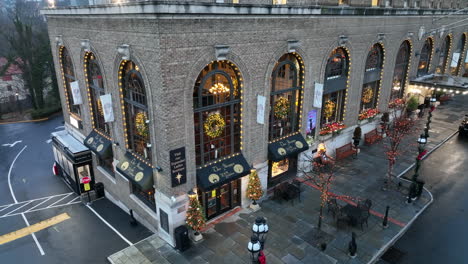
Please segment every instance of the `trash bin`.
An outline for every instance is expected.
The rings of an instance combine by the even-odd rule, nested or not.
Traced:
[[[177,249],[182,252],[186,250],[190,247],[190,242],[188,234],[188,230],[186,226],[184,225],[177,227],[174,231],[175,240],[176,244],[176,249]]]
[[[103,183],[101,182],[99,182],[95,184],[94,187],[96,194],[96,198],[100,198],[105,196],[104,187]]]

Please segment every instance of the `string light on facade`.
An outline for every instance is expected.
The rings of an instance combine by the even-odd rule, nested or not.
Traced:
[[[63,51],[65,47],[64,46],[60,46],[59,49],[59,60],[61,71],[63,83],[63,85],[65,93],[65,99],[67,107],[68,112],[71,114],[71,110],[70,106],[69,95],[66,83],[64,68],[63,61]]]
[[[452,49],[452,33],[450,33],[446,36],[449,38],[449,44],[448,51],[446,55],[445,61],[445,65],[443,65],[444,69],[443,68],[443,73],[447,74],[447,70],[449,65],[449,57],[451,53]]]

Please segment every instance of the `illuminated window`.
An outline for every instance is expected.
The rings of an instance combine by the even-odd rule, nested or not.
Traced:
[[[269,141],[274,140],[293,133],[299,131],[300,113],[300,106],[302,102],[300,98],[303,84],[303,67],[301,60],[297,55],[290,53],[284,55],[278,60],[272,73],[271,82],[270,107],[270,118]]]
[[[458,76],[461,70],[462,64],[462,54],[464,53],[466,38],[465,33],[463,33],[458,43],[457,48],[453,53],[451,60],[450,67],[450,71],[453,76]]]
[[[379,0],[372,0],[371,5],[372,7],[376,7],[379,6]]]
[[[275,177],[284,173],[288,171],[289,169],[289,159],[285,159],[277,162],[273,162],[272,167],[272,172],[271,177]]]
[[[152,211],[156,211],[155,199],[154,195],[155,191],[155,189],[153,188],[148,191],[144,191],[136,184],[131,183],[132,189],[132,193],[147,205]]]
[[[273,0],[273,4],[276,5],[282,5],[287,4],[287,0]]]
[[[365,67],[363,86],[361,97],[361,110],[373,108],[376,108],[381,79],[381,74],[383,67],[383,50],[381,44],[375,44],[371,49],[368,54]]]
[[[338,3],[340,5],[349,5],[349,0],[339,0]]]
[[[344,115],[344,107],[347,87],[349,64],[349,56],[347,52],[344,48],[341,47],[334,50],[330,55],[328,59],[325,71],[325,76],[324,89],[322,102],[321,125],[332,122],[342,122]]]
[[[72,61],[67,49],[62,45],[59,50],[59,55],[60,63],[62,67],[62,75],[64,84],[66,100],[69,112],[75,115],[79,120],[81,115],[81,110],[79,105],[75,105],[73,101],[73,97],[70,84],[71,83],[77,80],[76,79],[74,72]]]
[[[196,165],[200,166],[235,153],[239,153],[241,149],[241,110],[242,88],[242,79],[240,73],[235,65],[228,61],[215,61],[206,66],[199,75],[196,81],[193,94],[194,113]]]
[[[137,65],[131,61],[124,61],[121,65],[119,72],[120,74],[119,78],[121,83],[122,91],[122,95],[124,103],[124,110],[126,137],[126,142],[127,148],[150,162],[151,162],[150,125],[150,119],[148,111],[146,92],[142,76]]]
[[[407,78],[407,72],[409,64],[410,54],[410,43],[406,39],[400,46],[399,50],[397,54],[396,60],[393,77],[391,96],[391,99],[402,98],[403,96]]]
[[[432,58],[433,44],[432,38],[427,38],[422,49],[420,54],[420,58],[418,66],[417,77],[422,76],[428,74],[428,72]]]

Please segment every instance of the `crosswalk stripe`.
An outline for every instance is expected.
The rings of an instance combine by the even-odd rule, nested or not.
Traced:
[[[69,193],[69,194],[55,202],[45,208],[51,208],[54,204],[58,203],[66,198],[72,194],[74,193]]]

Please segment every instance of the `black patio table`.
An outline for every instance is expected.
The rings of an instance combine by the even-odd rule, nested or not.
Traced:
[[[341,209],[343,213],[344,213],[348,216],[350,224],[354,226],[357,225],[359,217],[360,219],[362,212],[362,210],[361,209],[357,207],[350,204],[348,204]]]

